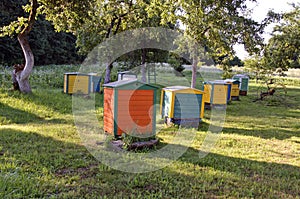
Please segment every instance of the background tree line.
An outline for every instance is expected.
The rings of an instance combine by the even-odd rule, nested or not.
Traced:
[[[84,56],[78,54],[76,46],[76,38],[73,34],[64,32],[56,32],[52,24],[48,21],[47,21],[43,15],[39,15],[32,30],[29,35],[29,42],[35,57],[35,65],[63,64],[72,64],[81,62],[84,58]],[[24,64],[24,56],[21,48],[15,35],[11,36],[0,37],[0,65]],[[0,27],[7,25],[21,16],[28,16],[28,13],[25,13],[22,7],[30,1],[26,0],[2,0],[0,4]]]
[[[60,61],[73,61],[73,57],[69,53],[73,52],[76,54],[75,42],[82,54],[86,54],[97,45],[106,39],[126,30],[131,30],[144,27],[163,27],[176,29],[192,40],[187,46],[180,46],[180,48],[188,47],[192,66],[192,80],[191,87],[195,86],[197,69],[203,62],[201,54],[206,54],[213,58],[216,63],[227,66],[239,60],[234,60],[235,53],[233,49],[233,44],[244,44],[245,48],[251,55],[260,54],[264,49],[264,45],[262,35],[266,26],[281,17],[279,15],[270,11],[264,21],[258,22],[252,20],[247,7],[247,0],[225,0],[221,2],[210,0],[204,1],[184,0],[166,0],[160,1],[152,0],[142,1],[124,0],[120,1],[94,0],[87,1],[75,0],[56,1],[50,0],[23,0],[18,2],[24,7],[16,6],[17,3],[11,0],[2,1],[2,10],[6,10],[3,15],[11,16],[2,20],[10,23],[2,23],[0,29],[0,36],[12,36],[16,34],[25,56],[25,69],[17,75],[17,81],[26,88],[23,92],[31,92],[28,78],[34,65],[51,59],[52,65],[55,59],[59,65]],[[52,25],[47,26],[44,18],[52,23],[56,31],[64,31],[72,33],[74,36],[63,33],[56,38],[37,40],[53,31]],[[139,61],[142,67],[149,57],[148,53],[152,53],[156,50],[141,49],[133,58]],[[109,78],[113,63],[107,63],[106,69],[105,82],[110,82]],[[179,21],[185,26],[185,30],[180,30],[177,26]],[[170,57],[169,53],[161,53],[163,59],[159,60],[165,60],[164,55]],[[199,44],[205,48],[205,52],[198,48]],[[41,33],[42,29],[47,30],[45,34]],[[39,23],[43,28],[36,28]],[[57,43],[64,47],[59,49]],[[21,8],[16,12],[15,7]],[[66,50],[67,46],[73,49]],[[248,0],[249,1],[256,2],[256,0]],[[33,30],[38,31],[34,34]],[[46,48],[43,46],[51,46]]]
[[[272,82],[273,75],[283,76],[287,75],[284,72],[291,68],[300,68],[300,4],[291,4],[293,10],[282,14],[280,22],[273,29],[270,40],[263,47],[259,52],[244,61],[245,68],[250,72],[257,82],[260,80],[267,82]]]

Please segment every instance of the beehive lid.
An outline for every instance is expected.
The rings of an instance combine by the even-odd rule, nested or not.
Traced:
[[[223,80],[213,80],[215,81],[209,81],[204,83],[206,84],[210,84],[219,85],[223,85],[227,83]]]
[[[99,76],[98,73],[92,72],[90,73],[88,73],[88,75],[93,76]]]
[[[232,77],[234,78],[249,78],[249,76],[244,74],[237,74]]]
[[[224,80],[227,84],[227,82],[234,83],[240,83],[240,81],[236,79],[226,79]]]
[[[200,90],[193,88],[192,88],[185,86],[169,86],[171,87],[166,87],[162,89],[165,91],[177,92],[181,91],[179,92],[194,93],[201,93],[203,94],[204,92]]]
[[[133,79],[129,80],[121,80],[109,83],[103,85],[104,87],[115,88],[133,89],[158,89],[158,87],[148,84],[141,82],[136,79]]]
[[[67,72],[63,74],[68,75],[86,75],[87,77],[88,74],[77,72]]]

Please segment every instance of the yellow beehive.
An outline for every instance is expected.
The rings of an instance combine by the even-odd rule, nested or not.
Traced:
[[[77,93],[80,94],[89,94],[90,90],[90,75],[80,73],[76,72],[73,72],[69,73],[65,73],[64,76],[64,93],[71,94]]]
[[[228,85],[222,80],[214,80],[216,81],[212,81],[204,82],[204,101],[206,105],[226,105],[227,103]]]
[[[240,84],[239,80],[233,79],[225,79],[224,81],[229,84],[231,84],[231,100],[239,100],[239,92],[240,94],[239,86],[239,82]]]

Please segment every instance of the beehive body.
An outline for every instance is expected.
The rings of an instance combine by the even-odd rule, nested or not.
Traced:
[[[231,96],[234,97],[238,97],[239,95],[239,84],[233,84],[232,87]]]
[[[77,93],[80,94],[89,94],[90,88],[90,76],[86,74],[79,73],[75,72],[77,73],[65,73],[64,76],[64,93],[71,94]]]
[[[225,105],[227,104],[228,86],[225,82],[220,80],[216,80],[216,81],[205,82],[204,85],[204,90],[205,94],[204,95],[205,103],[212,105]]]
[[[162,118],[168,117],[172,119],[174,123],[180,124],[182,121],[189,120],[201,121],[201,118],[203,118],[204,110],[203,91],[186,87],[173,86],[175,87],[167,87],[162,90],[161,105],[161,112]]]
[[[233,75],[233,79],[239,80],[240,82],[239,88],[240,90],[240,95],[247,95],[247,94],[249,87],[249,77],[246,75],[239,74],[234,76]]]
[[[104,131],[106,132],[113,133],[114,131],[114,127],[115,123],[114,118],[114,90],[111,88],[105,88],[104,91],[104,115],[103,119],[104,125]]]
[[[231,101],[231,96],[232,84],[228,83],[225,82],[227,86],[227,103]]]
[[[110,84],[104,84],[104,130],[107,132],[112,134],[117,137],[125,133],[132,134],[130,133],[145,134],[155,134],[156,112],[154,105],[156,101],[156,87],[154,87],[141,83],[136,80],[133,81],[121,80],[118,85]]]
[[[231,100],[238,100],[239,98],[239,80],[231,79],[225,79],[224,81],[228,84],[232,85],[231,86],[231,90],[230,95]]]
[[[228,89],[227,85],[223,84],[225,85],[216,84],[214,85],[213,86],[213,95],[211,97],[211,104],[218,105],[222,105],[227,103],[227,89]]]
[[[100,92],[100,88],[101,76],[99,76],[95,73],[91,73],[87,74],[90,75],[90,90],[91,88],[90,92]]]
[[[205,84],[203,89],[204,91],[204,93],[203,98],[205,103],[211,103],[211,97],[212,85],[208,84]]]

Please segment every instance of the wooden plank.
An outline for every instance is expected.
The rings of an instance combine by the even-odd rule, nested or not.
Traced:
[[[152,106],[129,106],[125,107],[127,106],[123,106],[119,108],[118,113],[119,111],[122,112],[130,112],[128,111],[133,112],[140,111],[145,112],[149,112],[147,111],[152,110]]]
[[[131,119],[134,120],[148,120],[146,121],[151,120],[150,116],[131,116]],[[127,115],[123,115],[123,117],[121,118],[119,115],[119,120],[120,118],[119,122],[121,119],[124,119],[126,122],[128,120],[127,116],[128,117]]]
[[[133,118],[133,117],[129,119],[128,117],[123,117],[125,118],[120,118],[120,119],[117,123],[118,125],[123,126],[135,126],[137,124],[146,125],[151,124],[152,120],[151,118],[141,119]]]
[[[152,90],[119,90],[119,96],[127,96],[125,95],[129,96],[136,95],[153,96],[153,92],[155,91]]]
[[[118,112],[118,115],[121,116],[129,116],[129,115],[133,117],[134,116],[139,116],[152,115],[153,113],[152,111],[148,112],[150,111],[138,111],[134,112],[132,111],[126,112],[128,111],[121,111],[123,112]]]
[[[119,101],[130,101],[128,100],[133,101],[152,101],[153,103],[153,96],[143,96],[145,95],[141,96],[134,95],[132,96],[119,96]]]
[[[133,107],[138,106],[146,106],[148,107],[153,105],[153,102],[151,101],[128,101],[130,102],[126,101],[119,101],[118,104],[119,108],[121,106],[128,106],[132,107],[133,105]]]

